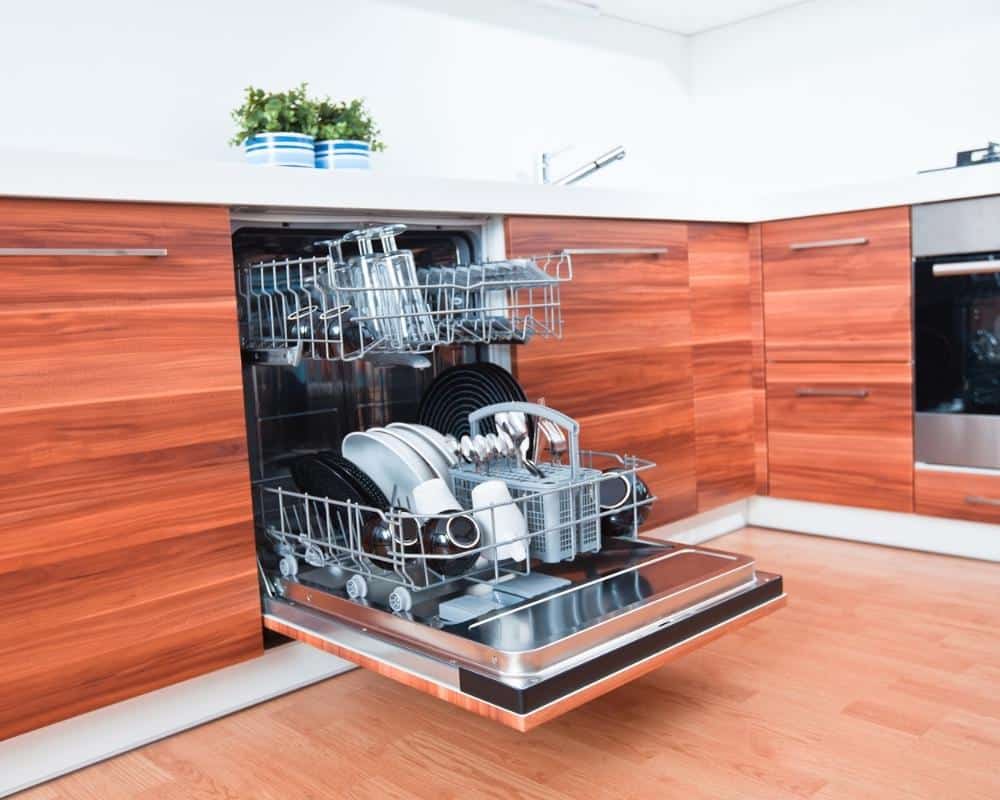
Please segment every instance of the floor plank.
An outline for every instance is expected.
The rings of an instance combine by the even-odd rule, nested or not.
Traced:
[[[274,798],[567,798],[810,798],[814,800],[960,797],[966,800],[1000,797],[1000,608],[996,601],[1000,565],[760,529],[745,529],[712,542],[715,547],[754,554],[763,569],[784,573],[789,606],[529,734],[516,733],[359,669],[24,792],[20,800],[135,799],[146,800]]]

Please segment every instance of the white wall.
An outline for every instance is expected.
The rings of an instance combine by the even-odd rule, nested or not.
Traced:
[[[865,181],[912,174],[919,169],[949,165],[957,150],[983,146],[989,138],[1000,138],[1000,91],[997,87],[998,43],[1000,39],[1000,2],[996,0],[816,0],[692,38],[692,91],[696,106],[698,176],[713,184],[751,183],[784,187]]]
[[[629,188],[685,188],[693,175],[707,193],[736,184],[796,188],[816,184],[867,181],[950,163],[954,152],[1000,136],[995,53],[1000,37],[1000,0],[815,0],[688,39],[611,19],[581,17],[540,7],[529,0],[300,0],[282,14],[273,0],[176,0],[168,4],[130,0],[37,0],[6,4],[0,26],[0,146],[187,160],[240,160],[240,153],[225,145],[233,127],[228,115],[247,83],[280,89],[307,79],[317,93],[367,97],[390,146],[377,165],[381,172],[532,181],[539,151],[577,144],[556,164],[558,173],[619,142],[628,148],[628,158],[591,178],[588,184]]]
[[[626,144],[630,157],[593,178],[592,184],[631,187],[648,186],[652,177],[686,172],[688,142],[684,133],[690,105],[686,83],[686,40],[612,20],[579,18],[512,0],[485,4],[451,1],[299,0],[294,3],[253,0],[175,0],[157,3],[132,0],[36,0],[5,4],[0,31],[0,146],[187,160],[240,159],[226,144],[233,130],[229,115],[248,83],[279,90],[307,79],[314,91],[342,97],[366,96],[389,145],[378,166],[383,172],[510,180],[534,180],[538,152],[578,144],[558,165],[565,170],[615,144]]]

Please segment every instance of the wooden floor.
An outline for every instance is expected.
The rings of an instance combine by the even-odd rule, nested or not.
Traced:
[[[359,670],[129,753],[24,793],[21,800],[247,798],[563,798],[878,798],[1000,798],[1000,569],[999,565],[750,528],[716,540],[712,545],[756,555],[762,568],[784,573],[789,607],[527,735],[515,733]]]

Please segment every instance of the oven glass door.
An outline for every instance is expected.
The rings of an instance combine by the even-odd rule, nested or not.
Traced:
[[[916,411],[920,412],[983,415],[1000,415],[1000,253],[921,258],[916,261],[915,278]]]
[[[1000,469],[1000,253],[975,254],[918,258],[915,262],[915,409],[916,460],[925,463]]]

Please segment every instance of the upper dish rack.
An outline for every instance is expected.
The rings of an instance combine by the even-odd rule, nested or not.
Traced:
[[[241,316],[245,325],[244,348],[253,352],[259,363],[297,364],[303,358],[347,362],[378,353],[428,354],[437,346],[455,343],[523,343],[534,336],[561,337],[560,284],[573,278],[570,252],[468,265],[416,268],[411,251],[398,249],[395,237],[406,228],[402,225],[387,225],[353,231],[339,239],[316,243],[327,247],[327,256],[282,258],[251,263],[237,269]],[[345,259],[344,250],[346,245],[357,246],[358,254]]]

